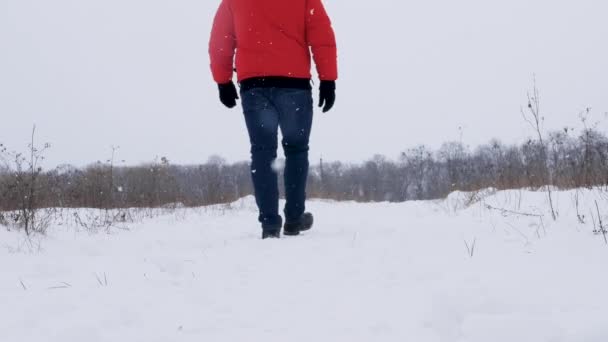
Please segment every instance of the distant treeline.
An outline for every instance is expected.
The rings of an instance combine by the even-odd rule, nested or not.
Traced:
[[[379,155],[359,165],[337,162],[314,161],[310,171],[308,194],[310,198],[364,201],[404,201],[442,198],[454,190],[473,191],[490,187],[501,189],[534,188],[550,185],[563,189],[597,186],[608,186],[608,139],[604,133],[594,129],[586,129],[577,137],[567,130],[549,133],[543,144],[536,140],[530,140],[520,145],[507,145],[495,141],[472,150],[458,142],[445,143],[438,151],[421,146],[404,151],[397,160],[391,160]],[[33,148],[25,154],[10,153],[0,146],[0,210],[18,210],[22,208],[72,207],[113,208],[160,207],[170,205],[199,206],[230,202],[252,193],[249,165],[245,162],[228,164],[219,157],[211,158],[206,164],[190,166],[173,165],[165,158],[147,165],[128,167],[117,167],[110,161],[97,163],[81,169],[65,165],[52,170],[42,170],[37,166],[44,152]]]

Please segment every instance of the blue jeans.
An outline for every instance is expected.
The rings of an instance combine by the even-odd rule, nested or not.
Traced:
[[[241,91],[242,105],[251,145],[251,171],[256,202],[259,209],[259,219],[263,229],[270,230],[280,229],[282,222],[279,212],[279,195],[277,173],[272,166],[277,157],[278,139],[278,128],[281,128],[282,138],[282,144],[286,160],[284,174],[286,204],[284,210],[285,220],[290,223],[298,222],[305,210],[306,188],[309,165],[308,157],[309,141],[313,118],[313,106],[311,90],[303,89],[279,88],[274,87],[266,88],[259,87]]]

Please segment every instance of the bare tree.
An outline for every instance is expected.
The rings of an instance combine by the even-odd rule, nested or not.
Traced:
[[[553,185],[552,174],[551,170],[547,166],[547,148],[543,134],[543,128],[544,118],[541,114],[540,98],[535,75],[533,78],[533,88],[532,93],[528,92],[527,97],[528,102],[526,111],[521,107],[521,113],[524,119],[536,133],[540,146],[540,157],[543,167],[542,174],[545,178],[544,181],[552,217],[555,221],[557,217],[553,203],[551,186]]]
[[[604,132],[589,126],[576,137],[571,135],[571,128],[543,135],[538,94],[537,90],[530,95],[530,107],[525,115],[539,137],[518,145],[504,145],[495,140],[471,151],[459,142],[444,144],[438,151],[422,146],[406,150],[397,161],[378,155],[363,163],[357,164],[323,161],[311,169],[307,191],[311,198],[364,201],[399,201],[443,198],[455,190],[474,192],[491,186],[501,190],[529,187],[540,189],[547,186],[550,198],[551,186],[563,189],[608,185],[608,139]],[[231,164],[216,156],[201,165],[172,165],[167,158],[157,158],[154,162],[137,166],[116,165],[117,148],[113,146],[110,158],[81,169],[67,164],[45,172],[39,166],[44,149],[35,149],[33,138],[28,153],[22,154],[8,151],[0,144],[0,211],[4,211],[0,224],[19,221],[30,232],[32,225],[28,210],[44,208],[69,208],[82,207],[99,209],[98,222],[113,221],[116,214],[129,213],[128,208],[148,208],[165,207],[180,203],[189,207],[230,202],[253,193],[248,162]],[[34,214],[34,222],[40,222]]]
[[[11,171],[12,175],[8,181],[7,188],[3,191],[6,197],[14,199],[15,206],[10,209],[16,209],[13,220],[21,225],[28,236],[32,231],[44,233],[47,226],[47,220],[38,220],[39,198],[40,191],[39,179],[42,173],[42,169],[39,164],[44,160],[44,153],[51,145],[47,143],[41,148],[37,148],[35,144],[35,138],[36,126],[34,125],[32,130],[30,143],[28,145],[28,150],[26,154],[15,152],[10,152],[3,146],[1,151],[3,156],[4,168]]]

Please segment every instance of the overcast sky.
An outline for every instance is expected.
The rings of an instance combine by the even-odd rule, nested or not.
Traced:
[[[361,161],[379,152],[395,159],[402,150],[422,143],[435,147],[448,140],[460,140],[472,146],[497,138],[508,143],[520,142],[531,133],[518,113],[535,72],[548,128],[579,127],[577,112],[592,106],[595,120],[605,120],[608,109],[608,3],[604,0],[461,0],[404,1],[400,0],[325,0],[338,38],[340,70],[336,108],[327,114],[316,113],[313,131],[311,159]],[[52,143],[47,166],[68,163],[82,165],[109,157],[111,144],[120,146],[119,157],[131,165],[165,156],[175,163],[200,163],[216,153],[232,161],[249,159],[249,146],[241,109],[226,110],[217,99],[217,90],[209,72],[207,46],[211,21],[220,0],[0,0],[0,141],[13,149],[25,149],[32,125],[37,124],[39,141]]]

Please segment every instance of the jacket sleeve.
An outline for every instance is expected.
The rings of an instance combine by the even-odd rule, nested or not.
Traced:
[[[336,80],[338,76],[337,67],[337,51],[335,35],[331,23],[330,19],[323,5],[321,0],[307,0],[306,29],[307,44],[311,47],[318,74],[320,79],[329,81]]]
[[[220,84],[227,83],[232,80],[233,72],[233,66],[236,44],[236,39],[231,10],[227,0],[222,0],[214,19],[209,44],[210,65],[214,80]]]

